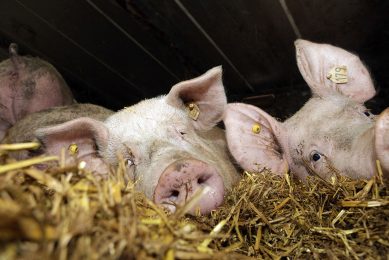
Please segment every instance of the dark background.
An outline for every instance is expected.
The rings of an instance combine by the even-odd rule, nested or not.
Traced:
[[[310,96],[309,90],[299,73],[296,65],[293,41],[298,38],[333,44],[358,54],[370,69],[379,94],[367,104],[376,114],[389,105],[389,1],[367,0],[327,0],[135,0],[0,0],[0,59],[7,59],[9,42],[15,42],[19,45],[20,53],[38,56],[52,63],[66,79],[78,101],[96,103],[115,110],[153,96],[167,93],[173,84],[197,76],[214,66],[223,65],[225,84],[229,101],[242,101],[254,103],[273,115],[283,119],[294,113]],[[256,99],[246,99],[256,95]]]

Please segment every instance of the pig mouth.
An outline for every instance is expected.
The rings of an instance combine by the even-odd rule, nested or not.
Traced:
[[[154,192],[153,199],[155,203],[163,206],[173,213],[176,209],[176,208],[183,205],[190,200],[198,192],[203,191],[203,196],[199,198],[197,203],[193,208],[189,209],[188,213],[193,214],[199,210],[201,214],[206,214],[215,209],[222,204],[225,192],[224,183],[217,169],[202,161],[194,159],[184,159],[172,163],[162,172]]]

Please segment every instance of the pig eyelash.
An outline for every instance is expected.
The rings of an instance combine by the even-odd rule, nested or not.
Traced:
[[[131,149],[126,144],[125,146],[127,150],[127,155],[125,161],[126,166],[131,166],[135,165],[135,157]]]

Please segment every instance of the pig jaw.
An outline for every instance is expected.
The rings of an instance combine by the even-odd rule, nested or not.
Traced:
[[[224,186],[223,181],[217,169],[204,162],[193,159],[188,159],[186,160],[179,160],[169,165],[162,173],[154,193],[154,200],[156,204],[160,204],[167,208],[169,211],[174,212],[176,209],[176,205],[182,205],[192,197],[199,189],[208,187],[207,192],[203,195],[195,206],[189,210],[189,213],[195,214],[197,209],[199,209],[201,214],[206,214],[217,208],[223,202],[224,192]]]

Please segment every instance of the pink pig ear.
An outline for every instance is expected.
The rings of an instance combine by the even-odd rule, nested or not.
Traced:
[[[272,170],[272,172],[279,174],[284,174],[288,167],[286,156],[283,151],[287,147],[281,147],[281,145],[286,145],[286,136],[281,124],[265,112],[255,106],[239,103],[227,104],[227,106],[224,117],[224,122],[226,129],[226,136],[229,149],[234,158],[243,169],[251,171],[260,171],[265,167]]]
[[[68,149],[70,145],[75,144],[78,150],[77,154],[79,158],[87,162],[96,162],[96,159],[100,157],[97,151],[106,147],[108,139],[108,130],[102,122],[89,118],[84,117],[73,120],[57,125],[39,129],[35,131],[35,135],[42,144],[47,154],[59,155],[62,148]]]
[[[375,129],[375,147],[378,160],[379,159],[384,171],[388,174],[389,172],[389,108],[388,108],[380,114],[376,122]]]
[[[300,39],[295,41],[297,65],[303,77],[312,90],[313,94],[323,97],[328,95],[335,90],[347,96],[360,103],[367,101],[375,95],[375,88],[369,73],[359,57],[343,49],[327,44],[319,44]],[[347,70],[346,76],[344,76],[344,70],[340,69],[343,65]],[[347,77],[347,83],[343,82]]]
[[[215,126],[220,121],[221,121],[225,106],[227,102],[222,79],[222,69],[220,65],[208,71],[204,74],[196,78],[181,82],[173,86],[167,97],[167,103],[178,108],[187,109],[184,107],[191,103],[197,105],[199,114],[197,118],[192,118],[195,128],[199,130],[208,130]]]

